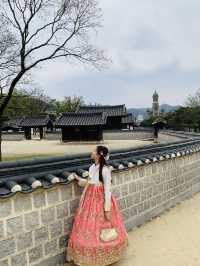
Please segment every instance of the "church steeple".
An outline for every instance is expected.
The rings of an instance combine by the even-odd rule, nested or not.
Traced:
[[[157,92],[155,88],[155,90],[153,96],[153,100],[158,100],[159,97]]]
[[[155,90],[153,94],[153,106],[152,104],[153,117],[158,117],[159,115],[160,110],[159,109],[159,96],[156,90]]]

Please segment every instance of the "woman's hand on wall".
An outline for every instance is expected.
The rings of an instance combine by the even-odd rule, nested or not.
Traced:
[[[80,176],[79,176],[76,174],[74,174],[74,179],[78,181],[80,180]]]

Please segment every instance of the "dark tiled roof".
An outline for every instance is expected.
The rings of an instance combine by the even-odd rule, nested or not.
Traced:
[[[87,106],[80,106],[78,110],[76,111],[79,113],[83,112],[86,113],[101,112],[105,112],[107,116],[123,116],[127,115],[127,113],[125,105],[114,105],[116,106],[107,105],[97,106],[93,105],[89,105]]]
[[[19,129],[21,127],[21,123],[23,119],[24,118],[14,118],[16,119],[11,119],[5,122],[4,121],[3,128],[7,127]]]
[[[134,118],[132,114],[133,113],[129,113],[129,115],[128,113],[126,117],[122,117],[122,123],[125,124],[134,123]]]
[[[57,183],[69,184],[71,175],[75,173],[83,177],[88,177],[88,169],[92,162],[90,158],[90,154],[70,156],[63,156],[47,158],[37,158],[30,160],[7,162],[0,162],[0,198],[11,197],[17,192],[30,193],[39,187],[50,188]],[[112,153],[108,162],[114,171],[117,171],[160,161],[172,159],[176,157],[184,156],[188,154],[200,151],[200,138],[197,139],[185,140],[164,144],[153,144],[146,147],[140,147],[133,149],[119,150]]]
[[[106,116],[103,112],[91,113],[76,113],[72,112],[74,113],[66,113],[61,116],[58,120],[56,124],[57,127],[68,126],[81,126],[98,125],[104,125],[106,122]]]
[[[27,117],[22,120],[20,125],[23,127],[27,127],[42,126],[46,126],[51,119],[47,116],[39,116],[35,117]]]

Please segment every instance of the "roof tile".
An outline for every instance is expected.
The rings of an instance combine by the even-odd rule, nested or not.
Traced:
[[[127,115],[127,113],[125,105],[98,105],[89,105],[87,106],[80,106],[78,110],[76,111],[79,113],[83,113],[81,112],[88,113],[100,112],[104,112],[108,115],[106,116],[123,116]]]
[[[57,127],[68,126],[83,126],[100,125],[104,125],[106,122],[107,117],[106,116],[103,112],[87,113],[76,113],[72,112],[74,113],[68,113],[62,114],[62,115],[58,120],[56,124]]]
[[[20,126],[25,127],[43,126],[46,126],[51,119],[50,120],[49,116],[39,116],[37,117],[27,117],[22,120],[20,124]]]

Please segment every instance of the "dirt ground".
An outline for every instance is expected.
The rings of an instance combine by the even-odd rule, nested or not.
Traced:
[[[111,265],[114,266],[200,266],[200,233],[199,229],[200,221],[200,192],[191,198],[187,199],[164,213],[162,215],[155,218],[143,225],[134,229],[133,231],[129,232],[130,245],[127,249],[125,254],[121,261]],[[70,266],[75,264],[67,264],[64,266]]]
[[[38,156],[47,156],[60,155],[73,154],[89,152],[93,150],[95,146],[100,144],[100,143],[90,142],[91,143],[78,143],[80,142],[72,143],[66,143],[64,144],[57,140],[24,140],[20,141],[3,141],[2,147],[3,155],[3,159],[9,159],[22,158]],[[130,140],[109,140],[105,141],[102,141],[101,144],[108,146],[107,147],[112,150],[123,148],[128,148],[148,145],[153,143],[152,141]]]

